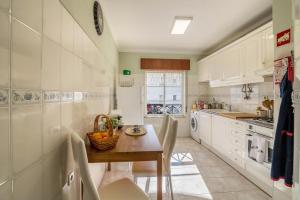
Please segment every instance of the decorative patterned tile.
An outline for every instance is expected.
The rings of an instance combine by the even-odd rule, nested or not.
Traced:
[[[55,102],[59,102],[60,100],[60,98],[61,96],[59,91],[44,91],[43,94],[43,98],[44,102],[48,103]]]
[[[15,104],[37,104],[41,102],[41,92],[39,91],[21,90],[13,90],[12,93],[12,103]]]
[[[82,92],[82,100],[88,100],[88,92]]]
[[[64,102],[68,102],[73,101],[74,97],[74,93],[72,92],[62,92],[61,96],[61,100]]]
[[[0,89],[0,106],[6,106],[8,105],[9,97],[9,90],[7,89]]]
[[[82,101],[83,99],[83,93],[81,92],[74,92],[74,101],[79,102],[77,101]]]

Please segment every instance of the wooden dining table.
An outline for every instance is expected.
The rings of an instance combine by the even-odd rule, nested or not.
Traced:
[[[86,148],[88,160],[89,163],[123,162],[144,161],[157,161],[157,199],[162,200],[162,156],[163,150],[155,131],[153,125],[143,125],[147,132],[145,135],[139,136],[130,136],[125,133],[125,130],[131,126],[124,126],[123,128],[116,131],[116,134],[120,134],[119,140],[114,148],[110,150],[104,151],[100,151],[96,149],[89,145],[86,145]]]

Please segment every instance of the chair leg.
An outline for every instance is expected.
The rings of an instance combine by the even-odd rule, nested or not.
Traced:
[[[150,177],[147,177],[145,189],[145,191],[148,195],[149,194],[150,182]]]
[[[167,177],[165,177],[166,182],[165,186],[166,192],[168,195],[168,199],[170,199],[170,185],[169,178]]]
[[[173,191],[172,181],[171,178],[172,180],[171,175],[169,172],[168,176],[170,189],[171,195],[171,199],[174,200]]]
[[[137,184],[137,177],[135,175],[133,178],[134,183]]]

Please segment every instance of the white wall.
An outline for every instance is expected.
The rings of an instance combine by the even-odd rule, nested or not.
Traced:
[[[215,98],[216,101],[221,102],[223,102],[232,105],[232,110],[235,111],[245,112],[252,113],[256,113],[256,109],[257,105],[262,107],[262,102],[264,98],[264,96],[268,96],[271,100],[272,99],[274,98],[273,89],[273,83],[271,82],[266,82],[262,83],[252,84],[249,86],[251,86],[253,91],[250,95],[250,99],[246,100],[244,99],[244,95],[242,92],[242,85],[234,86],[223,87],[213,88],[209,87],[207,95],[205,96],[208,101],[212,101],[212,98]]]
[[[180,137],[184,137],[189,136],[190,132],[189,125],[189,115],[192,104],[199,98],[199,91],[203,91],[204,94],[207,87],[201,87],[198,83],[198,71],[197,64],[198,56],[196,55],[167,54],[155,53],[120,52],[119,57],[119,70],[121,74],[123,69],[130,69],[135,78],[135,82],[140,86],[144,86],[145,81],[144,80],[144,71],[140,69],[140,58],[163,58],[168,59],[166,58],[175,59],[190,59],[191,63],[191,69],[187,72],[186,81],[187,85],[186,94],[186,100],[187,112],[185,116],[177,118],[179,122],[178,135]],[[151,118],[145,117],[144,121],[147,123],[153,124],[158,131],[160,127],[161,118]]]
[[[117,51],[107,26],[100,45],[106,45],[107,49],[99,49],[63,7],[58,0],[17,0],[11,1],[11,6],[9,0],[0,0],[0,22],[1,26],[0,37],[0,161],[0,199],[11,200],[46,200],[69,199],[74,200],[78,199],[78,180],[70,187],[63,187],[66,182],[66,172],[73,168],[71,159],[67,155],[66,146],[66,138],[70,131],[76,131],[82,135],[91,130],[94,117],[97,113],[105,113],[109,111],[112,97],[114,74],[118,60]]]
[[[290,28],[292,28],[292,0],[284,0],[286,1],[278,0],[273,0],[273,30],[275,38],[276,38],[276,34]],[[282,181],[278,182],[275,182],[274,192],[273,196],[275,200],[291,199],[292,197],[292,190],[284,186]],[[290,45],[286,45],[281,47],[274,47],[275,51],[274,50],[275,60],[290,55],[290,52],[293,48],[292,42]],[[275,124],[277,123],[279,107],[281,102],[279,96],[279,88],[275,86],[275,97],[276,99],[274,107],[275,107],[274,118],[275,116]]]
[[[300,1],[298,0],[293,0],[293,5],[294,35],[294,40],[295,62],[295,76],[294,89],[298,94],[300,90]],[[293,198],[295,200],[299,200],[300,198],[300,187],[299,182],[300,176],[299,178],[300,170],[300,138],[299,134],[300,130],[300,126],[299,123],[295,123],[295,128],[294,132],[296,133],[294,142],[295,142],[295,168],[294,172],[296,181]],[[295,122],[299,122],[300,118],[300,111],[299,100],[298,100],[295,106]]]

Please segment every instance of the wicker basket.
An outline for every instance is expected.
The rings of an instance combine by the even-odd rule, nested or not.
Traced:
[[[112,123],[111,119],[106,115],[102,115],[104,114],[96,116],[94,123],[94,132],[87,133],[87,135],[92,146],[97,149],[100,150],[104,151],[107,150],[114,148],[118,140],[119,136],[120,135],[113,134],[113,130]],[[100,132],[98,128],[98,124],[100,117],[102,118],[106,118],[108,129],[108,130],[104,132]],[[105,138],[101,138],[97,136],[100,135],[105,135]]]

